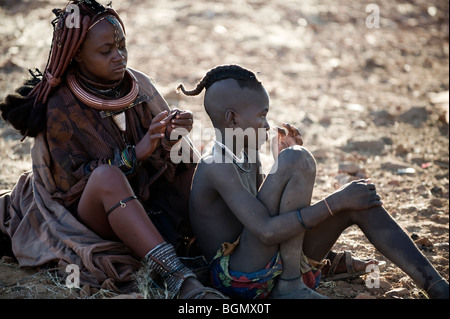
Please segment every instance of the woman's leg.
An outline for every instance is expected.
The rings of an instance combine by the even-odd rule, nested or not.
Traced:
[[[138,200],[131,200],[125,203],[125,207],[120,206],[116,208],[108,215],[106,213],[110,208],[122,201],[134,195],[133,191],[124,174],[116,166],[111,166],[103,165],[94,170],[91,175],[78,205],[78,216],[81,222],[82,222],[101,237],[108,239],[118,238],[122,241],[135,253],[137,257],[142,258],[152,249],[164,241],[162,237],[149,219],[143,207]]]
[[[165,243],[163,238],[151,221],[139,201],[134,199],[126,202],[125,205],[120,205],[111,211],[109,215],[105,214],[109,209],[120,202],[135,195],[124,174],[115,166],[104,165],[95,169],[89,179],[78,206],[78,216],[81,222],[105,239],[121,239],[140,259],[149,258],[149,265],[166,275],[167,279],[175,282],[180,279],[171,279],[167,274],[167,269],[160,267],[160,262],[155,263],[151,256],[162,257],[169,266],[181,265],[174,251]],[[202,284],[195,278],[190,270],[178,269],[174,274],[179,273],[187,277],[182,283],[179,293],[181,298],[194,289],[203,288]],[[204,298],[215,297],[210,294]]]

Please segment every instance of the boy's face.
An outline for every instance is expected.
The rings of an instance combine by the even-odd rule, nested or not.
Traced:
[[[243,137],[245,146],[252,149],[258,149],[268,140],[268,132],[270,126],[267,120],[267,116],[269,109],[269,98],[268,94],[264,88],[260,90],[254,90],[246,88],[245,87],[239,97],[239,101],[241,101],[236,109],[236,125],[235,130],[238,128],[242,129],[244,133]]]

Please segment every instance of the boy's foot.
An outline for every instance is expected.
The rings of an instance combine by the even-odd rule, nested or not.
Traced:
[[[318,293],[306,286],[303,282],[302,278],[298,278],[297,280],[289,281],[278,280],[274,288],[271,293],[271,298],[274,299],[329,299],[329,298]]]
[[[355,278],[373,271],[367,266],[372,265],[376,265],[380,268],[382,268],[387,264],[383,261],[379,261],[372,259],[366,260],[362,260],[352,257],[351,252],[346,250],[338,253],[330,252],[326,258],[330,260],[330,264],[325,265],[321,270],[322,274],[323,280],[327,281],[338,280],[343,280],[351,278]]]
[[[449,286],[448,282],[444,279],[441,279],[430,286],[426,292],[430,299],[449,299]]]

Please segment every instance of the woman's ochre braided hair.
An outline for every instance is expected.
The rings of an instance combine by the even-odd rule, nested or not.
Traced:
[[[53,37],[47,64],[42,74],[37,68],[34,72],[30,70],[32,77],[13,93],[8,95],[0,105],[0,109],[3,119],[8,122],[24,136],[34,137],[46,127],[46,113],[48,100],[51,95],[64,79],[73,59],[81,46],[88,32],[93,25],[106,15],[114,15],[125,30],[123,23],[116,11],[109,7],[104,6],[93,0],[79,0],[77,1],[70,1],[64,9],[52,9],[56,17],[52,22],[53,28]]]
[[[238,65],[221,65],[223,66],[218,66],[208,71],[204,77],[198,83],[195,89],[189,91],[184,88],[183,84],[181,84],[177,87],[177,91],[182,91],[185,95],[192,96],[198,95],[204,90],[202,89],[208,90],[209,87],[216,82],[227,79],[233,79],[237,81],[241,88],[260,89],[262,86],[261,82],[259,81],[254,73]]]

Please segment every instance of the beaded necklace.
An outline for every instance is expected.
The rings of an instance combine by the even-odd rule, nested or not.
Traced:
[[[248,159],[248,156],[244,150],[242,150],[241,157],[242,158],[238,158],[227,146],[220,142],[216,140],[214,140],[215,143],[222,148],[222,150],[232,158],[233,162],[233,164],[239,168],[242,172],[248,173],[252,170],[252,166]],[[248,165],[248,168],[244,168],[242,165],[247,161]]]

